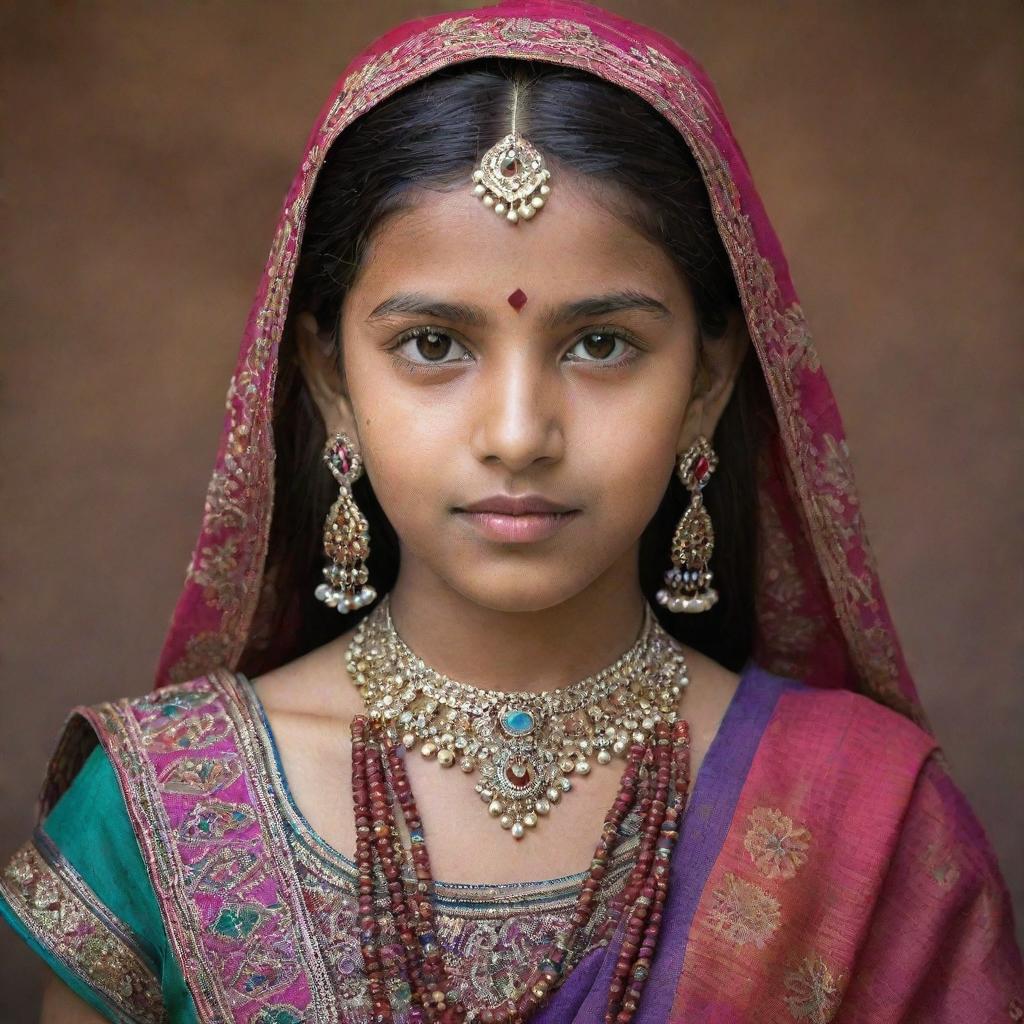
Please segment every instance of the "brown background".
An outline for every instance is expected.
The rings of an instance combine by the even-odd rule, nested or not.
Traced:
[[[349,58],[372,38],[404,17],[459,5],[421,2],[354,3],[50,4],[25,1],[9,8],[3,30],[7,131],[2,456],[4,486],[0,858],[28,833],[32,800],[62,719],[72,703],[145,692],[198,524],[238,338],[268,249],[276,212],[318,109]],[[607,5],[667,31],[697,55],[715,80],[791,263],[794,278],[845,419],[870,533],[912,670],[958,779],[992,838],[1019,908],[1024,884],[1022,693],[1019,397],[1022,383],[1021,132],[1024,10],[1017,0],[766,4],[756,0],[646,2]],[[39,971],[5,927],[0,935],[0,1018],[33,1020]]]

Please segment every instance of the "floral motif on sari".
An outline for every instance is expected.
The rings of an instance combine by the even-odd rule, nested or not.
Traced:
[[[807,859],[807,851],[811,838],[810,832],[805,828],[794,824],[793,820],[776,808],[758,807],[747,816],[749,827],[744,838],[744,846],[758,870],[768,878],[791,879]]]
[[[35,839],[25,843],[11,858],[0,877],[0,892],[37,941],[98,993],[120,1016],[144,1024],[163,1024],[167,1021],[156,967],[122,926],[108,911],[84,880],[48,841],[45,833],[37,832]]]
[[[707,913],[707,922],[711,928],[739,947],[751,943],[760,950],[781,926],[780,902],[766,891],[731,872],[727,872],[722,878],[720,886],[713,891],[711,903]]]
[[[784,984],[787,994],[784,1001],[793,1019],[797,1021],[805,1021],[809,1024],[829,1024],[838,1008],[844,986],[841,978],[836,978],[825,962],[816,955],[803,958],[799,965],[785,973]]]

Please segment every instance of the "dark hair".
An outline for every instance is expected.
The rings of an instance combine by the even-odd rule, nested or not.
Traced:
[[[280,352],[274,421],[276,494],[267,564],[279,596],[278,623],[286,619],[299,629],[295,643],[275,654],[276,662],[301,655],[345,631],[370,610],[341,615],[317,602],[312,592],[321,579],[323,522],[337,489],[321,458],[326,429],[300,372],[291,321],[298,312],[313,311],[321,327],[334,329],[338,367],[342,369],[337,330],[341,304],[360,269],[370,236],[388,216],[414,202],[417,189],[465,188],[482,154],[509,126],[514,80],[521,84],[517,126],[543,153],[554,173],[559,167],[587,176],[619,198],[623,217],[670,253],[691,286],[704,346],[723,336],[730,312],[740,309],[737,288],[697,164],[680,134],[648,102],[585,71],[539,62],[490,58],[451,65],[398,92],[350,125],[329,150],[312,194]],[[748,351],[732,396],[712,438],[721,463],[703,495],[717,534],[711,566],[720,599],[710,611],[698,615],[670,614],[653,600],[669,562],[671,537],[690,497],[675,473],[657,512],[641,536],[640,577],[643,590],[669,633],[737,672],[752,653],[757,546],[756,459],[771,416],[765,384],[755,357]],[[380,595],[390,590],[398,574],[398,540],[364,474],[354,485],[354,497],[368,519],[371,537],[370,582]]]

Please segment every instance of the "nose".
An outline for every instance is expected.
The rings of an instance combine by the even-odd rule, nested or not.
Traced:
[[[506,355],[478,378],[472,443],[473,454],[482,462],[498,461],[511,472],[520,472],[539,460],[555,461],[562,456],[564,442],[562,415],[563,406],[556,369],[541,365],[536,353],[519,352]]]

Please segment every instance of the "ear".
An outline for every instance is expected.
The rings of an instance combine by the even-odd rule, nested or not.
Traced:
[[[351,406],[343,373],[339,371],[336,361],[336,346],[329,332],[321,330],[315,316],[309,312],[301,312],[294,321],[294,336],[300,368],[310,394],[321,414],[329,437],[342,431],[357,441],[356,419]]]
[[[702,435],[710,441],[733,391],[743,360],[751,344],[745,320],[741,309],[730,312],[726,330],[722,336],[708,341],[701,339],[698,355],[698,364],[690,400],[679,436],[677,450],[681,454],[691,446],[698,436]]]

